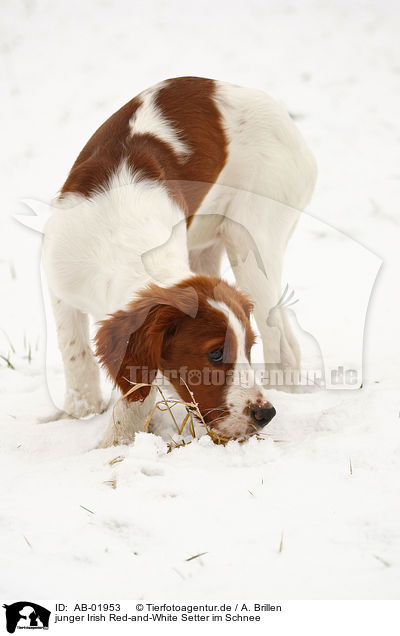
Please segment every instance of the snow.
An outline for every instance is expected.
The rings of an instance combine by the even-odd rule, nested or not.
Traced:
[[[149,598],[375,599],[398,598],[400,589],[400,458],[398,301],[400,160],[400,101],[399,10],[395,1],[270,2],[161,2],[57,2],[6,2],[1,26],[3,89],[0,237],[0,353],[14,368],[0,357],[0,569],[0,597],[11,598]],[[356,333],[352,289],[364,284],[361,304],[370,302],[365,327],[363,388],[298,395],[270,392],[278,413],[262,439],[216,447],[206,436],[168,453],[167,437],[141,432],[132,446],[101,450],[95,449],[111,412],[84,422],[58,418],[48,392],[47,377],[62,378],[56,362],[45,370],[46,324],[40,276],[40,236],[12,220],[12,213],[28,213],[21,198],[47,201],[55,194],[85,140],[105,118],[139,91],[164,78],[188,74],[206,76],[265,89],[288,107],[315,153],[320,167],[316,195],[290,246],[285,277],[301,301],[295,306],[300,325],[307,331],[320,328],[328,355],[349,351],[357,364],[361,344],[350,349]],[[324,313],[325,301],[316,291],[330,287],[337,277],[327,277],[330,269],[352,284],[332,291],[339,311]],[[355,269],[363,253],[366,263],[354,277],[349,240],[362,246],[354,260]],[[383,264],[372,290],[381,259]]]

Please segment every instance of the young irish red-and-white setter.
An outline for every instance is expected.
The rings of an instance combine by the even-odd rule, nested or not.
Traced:
[[[208,79],[188,77],[168,80],[142,92],[109,118],[94,134],[78,156],[57,199],[52,204],[52,215],[45,228],[44,265],[48,280],[65,371],[66,386],[65,411],[77,418],[100,412],[102,405],[98,363],[103,365],[124,396],[136,383],[165,380],[182,401],[189,401],[189,386],[208,426],[225,439],[244,439],[266,425],[276,413],[261,382],[257,382],[249,357],[255,336],[249,322],[252,310],[262,338],[265,362],[283,369],[299,367],[299,348],[279,300],[284,252],[299,215],[311,198],[316,178],[315,160],[288,113],[264,92]],[[146,385],[119,401],[101,445],[131,443],[136,431],[141,431],[154,403],[157,389]],[[226,250],[238,286],[231,285],[220,278],[220,261]],[[95,353],[90,346],[88,316],[96,320]],[[236,381],[238,371],[247,381]]]

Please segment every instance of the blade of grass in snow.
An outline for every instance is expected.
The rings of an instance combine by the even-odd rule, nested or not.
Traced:
[[[184,560],[187,562],[191,561],[204,555],[208,554],[208,552],[203,552],[190,557]]]
[[[109,461],[109,465],[113,465],[120,462],[124,461],[125,457],[120,455],[121,456],[118,456]]]
[[[383,564],[385,567],[389,567],[392,565],[387,561],[385,560],[381,557],[377,555],[373,554],[373,557]]]
[[[188,420],[190,416],[191,415],[189,410],[188,410],[186,415],[184,419],[179,430],[179,434],[182,435],[183,431]]]
[[[185,580],[185,578],[176,568],[172,568],[173,570],[174,571],[180,576],[182,580]]]
[[[113,480],[107,480],[102,483],[109,485],[114,489],[116,489],[117,485],[117,480],[115,479],[111,479]]]
[[[8,335],[5,331],[4,329],[0,328],[2,332],[6,338],[8,342],[12,352],[13,353],[15,354],[15,349],[13,345],[11,340]]]
[[[94,514],[94,512],[82,505],[80,505],[81,508],[92,514]]]
[[[11,260],[9,263],[9,269],[12,280],[16,280],[16,272],[14,263]]]
[[[6,356],[0,355],[0,358],[6,362],[9,369],[15,370],[15,368],[13,364],[11,362]]]

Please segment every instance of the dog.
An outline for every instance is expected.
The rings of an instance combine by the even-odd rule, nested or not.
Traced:
[[[225,439],[245,439],[267,425],[276,413],[261,382],[255,378],[249,354],[255,338],[250,322],[252,311],[262,338],[265,362],[277,368],[300,368],[300,352],[283,307],[279,303],[284,252],[301,212],[311,199],[316,179],[316,160],[286,110],[264,92],[209,79],[185,77],[166,80],[144,91],[111,116],[94,134],[78,156],[57,198],[52,203],[52,213],[44,232],[44,263],[64,366],[66,386],[65,411],[77,419],[101,412],[103,406],[99,380],[100,362],[122,394],[101,445],[129,444],[143,427],[156,399],[156,377],[163,376],[181,401],[189,402],[191,391],[206,425]],[[237,284],[230,285],[220,277],[221,257],[227,253]],[[93,353],[89,333],[89,315],[96,322],[95,349]],[[239,370],[247,376],[245,385],[232,380]]]

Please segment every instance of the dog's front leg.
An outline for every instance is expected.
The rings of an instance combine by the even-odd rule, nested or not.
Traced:
[[[119,445],[129,445],[134,441],[135,433],[143,431],[145,426],[146,420],[155,403],[156,389],[152,388],[148,396],[142,401],[133,401],[129,402],[126,398],[119,399],[114,405],[109,424],[98,447],[103,448]]]
[[[100,385],[99,366],[94,356],[90,345],[89,326],[88,316],[52,294],[51,298],[56,327],[59,347],[62,355],[65,379],[65,392],[64,411],[69,415],[76,418],[81,418],[102,412],[104,408]]]

